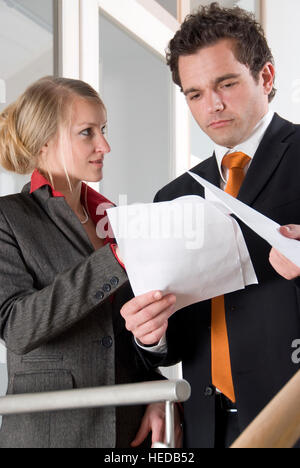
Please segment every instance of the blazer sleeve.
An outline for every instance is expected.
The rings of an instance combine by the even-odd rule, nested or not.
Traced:
[[[5,342],[9,350],[19,355],[25,354],[29,352],[63,332],[89,314],[94,308],[98,307],[101,314],[99,306],[128,281],[126,273],[113,254],[109,245],[97,251],[71,269],[57,275],[53,283],[38,291],[34,286],[34,278],[25,263],[22,254],[15,237],[0,210],[0,336]]]

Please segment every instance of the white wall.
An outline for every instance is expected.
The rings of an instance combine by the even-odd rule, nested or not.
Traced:
[[[115,203],[119,203],[119,195],[127,195],[128,203],[143,202],[151,202],[156,192],[171,180],[171,76],[168,68],[162,60],[141,44],[107,19],[101,16],[100,27],[100,44],[101,94],[108,111],[108,140],[112,149],[111,153],[105,157],[104,178],[100,190],[108,198]]]
[[[284,2],[281,0],[266,0],[266,13],[265,28],[268,40],[275,59],[276,71],[277,75],[275,84],[278,90],[272,108],[283,117],[295,123],[300,123],[300,56],[299,52],[300,36],[299,19],[300,21],[300,4],[299,0],[287,0]]]

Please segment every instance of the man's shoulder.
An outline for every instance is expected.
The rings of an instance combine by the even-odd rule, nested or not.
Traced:
[[[297,124],[283,118],[276,113],[275,113],[272,121],[266,133],[266,136],[269,136],[276,140],[278,138],[282,139],[287,140],[295,138],[295,139],[299,138],[300,134],[300,124]]]
[[[168,184],[164,187],[156,194],[155,201],[157,202],[166,201],[170,201],[177,198],[188,195],[198,195],[203,196],[203,190],[201,186],[186,172]],[[215,164],[215,158],[216,157],[212,156],[191,169],[191,171],[205,178],[206,172],[212,168]]]

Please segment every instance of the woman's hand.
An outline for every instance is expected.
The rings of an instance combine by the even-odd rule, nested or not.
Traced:
[[[293,263],[280,253],[276,249],[272,248],[269,259],[271,264],[276,271],[283,277],[288,280],[292,280],[300,276],[300,268]],[[300,225],[289,225],[287,226],[280,227],[280,231],[283,236],[293,239],[300,240]]]
[[[158,291],[154,291],[137,297],[126,303],[121,310],[121,314],[125,320],[127,330],[131,331],[135,337],[142,345],[149,346],[157,344],[166,332],[168,325],[168,320],[175,311],[176,296],[170,295],[163,297],[162,293]]]
[[[152,432],[152,445],[158,442],[164,443],[165,439],[165,403],[155,403],[149,405],[146,410],[145,414],[142,420],[141,425],[137,434],[134,440],[131,444],[132,447],[136,447],[140,445],[147,437],[150,432]],[[175,404],[174,413],[175,435],[175,448],[182,448],[182,435],[181,416],[177,404]]]

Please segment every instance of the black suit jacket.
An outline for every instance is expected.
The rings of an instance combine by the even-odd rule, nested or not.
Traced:
[[[239,221],[260,283],[225,296],[226,312],[233,375],[241,430],[245,429],[257,415],[299,369],[299,365],[292,363],[292,342],[300,336],[300,292],[296,281],[286,281],[275,272],[269,263],[270,245]],[[178,311],[170,320],[167,334],[168,346],[168,354],[166,358],[146,352],[142,355],[148,365],[168,365],[182,360],[184,377],[190,382],[192,389],[192,396],[185,406],[185,442],[188,447],[213,447],[215,431],[215,400],[211,376],[211,301],[206,301]],[[239,194],[238,199],[281,224],[300,224],[300,127],[275,115],[254,157]],[[164,188],[157,195],[155,201],[167,201],[190,194],[204,196],[204,189],[186,173]],[[215,155],[193,169],[194,172],[215,185],[220,186],[220,178]]]

